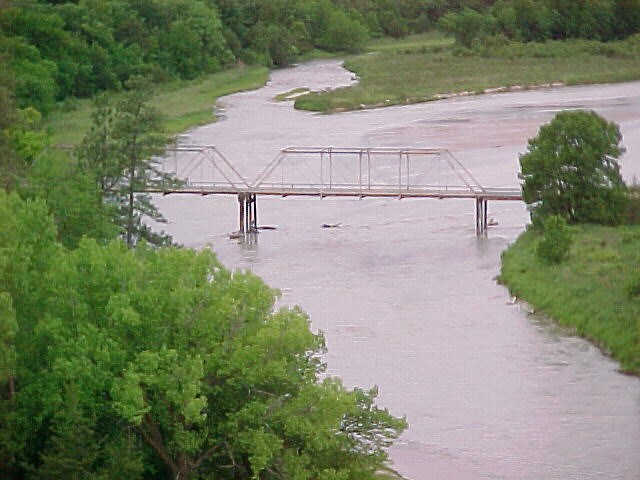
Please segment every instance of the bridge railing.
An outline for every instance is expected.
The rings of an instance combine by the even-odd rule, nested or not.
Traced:
[[[462,192],[474,195],[480,194],[485,190],[470,172],[447,149],[389,148],[286,147],[266,167],[250,188],[256,191],[279,190],[286,191],[314,189],[320,194],[329,194],[349,191],[355,193],[368,194],[393,193],[399,195],[415,193]]]
[[[161,174],[169,180],[153,191],[164,193],[237,194],[255,193],[277,195],[356,196],[439,197],[514,199],[522,195],[518,188],[484,188],[469,170],[446,149],[425,148],[290,147],[281,150],[251,185],[247,182],[228,159],[214,145],[184,145],[168,148],[165,155],[157,160],[161,168]]]

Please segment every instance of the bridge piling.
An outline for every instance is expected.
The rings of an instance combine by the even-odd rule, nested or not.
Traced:
[[[487,233],[488,227],[488,200],[483,197],[476,197],[476,234],[479,235]]]
[[[245,210],[246,206],[245,199],[246,196],[243,192],[242,194],[238,194],[239,210],[239,233],[244,234],[245,232],[245,214],[246,214]]]
[[[255,193],[238,193],[239,211],[239,233],[244,234],[257,232],[257,197]]]

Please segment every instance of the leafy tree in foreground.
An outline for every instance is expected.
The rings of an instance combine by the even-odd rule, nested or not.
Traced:
[[[530,209],[534,224],[551,215],[560,215],[571,223],[588,223],[617,224],[623,221],[626,214],[628,202],[628,192],[620,174],[620,167],[616,160],[625,151],[621,144],[621,134],[617,125],[604,119],[592,111],[566,111],[560,113],[548,124],[541,127],[537,137],[529,140],[527,153],[520,156],[523,196]]]
[[[151,248],[143,243],[130,250],[119,240],[104,246],[84,238],[75,250],[69,251],[56,244],[53,224],[42,201],[26,202],[0,191],[0,313],[4,317],[0,340],[4,352],[0,367],[0,472],[6,478],[73,478],[72,471],[93,479],[304,479],[372,479],[385,463],[385,448],[403,429],[406,423],[374,405],[375,391],[346,390],[337,379],[321,379],[324,342],[321,335],[310,332],[308,319],[298,308],[273,310],[277,293],[252,274],[226,271],[209,250],[200,252],[175,248]]]

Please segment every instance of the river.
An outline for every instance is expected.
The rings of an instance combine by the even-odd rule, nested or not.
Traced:
[[[156,201],[170,223],[164,227],[179,243],[195,248],[212,247],[226,267],[251,270],[282,291],[282,304],[299,304],[311,317],[313,328],[324,331],[329,351],[326,357],[329,373],[341,377],[347,386],[379,386],[379,403],[396,415],[406,415],[410,427],[391,450],[392,466],[409,479],[532,479],[640,479],[640,380],[617,373],[617,365],[588,343],[567,333],[544,318],[529,314],[525,306],[512,302],[507,290],[494,280],[500,269],[500,253],[521,233],[529,217],[521,202],[490,202],[488,215],[497,221],[485,237],[476,238],[473,200],[259,198],[259,224],[277,225],[277,230],[260,232],[257,245],[228,240],[228,233],[237,229],[237,199],[230,197],[167,196]],[[182,137],[184,142],[216,145],[250,181],[284,146],[326,146],[447,147],[487,186],[517,186],[518,156],[541,125],[563,108],[589,108],[620,124],[628,152],[622,160],[625,178],[640,174],[640,83],[571,87],[455,98],[437,102],[329,115],[295,111],[291,102],[275,102],[273,96],[297,87],[318,88],[350,84],[353,77],[332,59],[273,72],[267,87],[222,98],[224,120],[194,130]],[[340,223],[340,228],[322,229],[323,223]]]

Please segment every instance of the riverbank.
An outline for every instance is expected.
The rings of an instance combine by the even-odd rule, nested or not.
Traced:
[[[547,86],[625,82],[640,79],[640,36],[632,37],[624,41],[606,43],[582,40],[523,44],[498,41],[472,50],[460,49],[453,44],[453,40],[438,34],[427,34],[399,40],[386,40],[371,44],[367,53],[348,57],[343,65],[358,76],[360,81],[353,86],[329,91],[312,93],[295,99],[295,108],[324,112],[354,110],[402,104],[409,104],[437,100],[453,96],[537,88]]]
[[[574,328],[577,334],[590,340],[619,362],[622,371],[640,376],[640,226],[628,226],[616,228],[597,226],[572,226],[573,243],[570,256],[566,261],[558,265],[548,265],[541,263],[534,252],[540,235],[532,231],[525,232],[502,254],[502,269],[499,281],[506,285],[513,295],[528,302],[535,310],[556,319],[560,324]],[[636,285],[637,291],[633,292],[632,285]]]
[[[295,100],[295,108],[314,111],[331,112],[426,102],[452,97],[579,84],[624,82],[640,78],[640,37],[607,44],[589,41],[549,42],[545,44],[508,44],[492,47],[490,51],[459,51],[450,38],[438,33],[410,36],[401,40],[386,39],[372,42],[364,54],[348,57],[343,65],[358,77],[359,82],[352,86],[305,94],[304,86],[293,96],[279,100]],[[160,86],[153,103],[165,117],[165,130],[170,135],[176,135],[188,129],[217,121],[213,108],[219,97],[240,91],[256,89],[264,85],[270,76],[266,67],[241,65],[197,80],[176,82]],[[77,145],[90,127],[91,100],[69,100],[59,105],[46,121],[44,127],[51,131],[51,145]],[[312,52],[300,61],[336,56],[322,52]]]
[[[241,65],[196,80],[175,82],[160,86],[152,103],[164,117],[164,127],[167,135],[177,135],[190,128],[216,122],[214,107],[219,97],[233,93],[262,87],[268,81],[269,71],[266,67]],[[92,100],[82,100],[68,101],[62,104],[47,119],[44,127],[51,131],[51,145],[78,145],[91,126]]]

